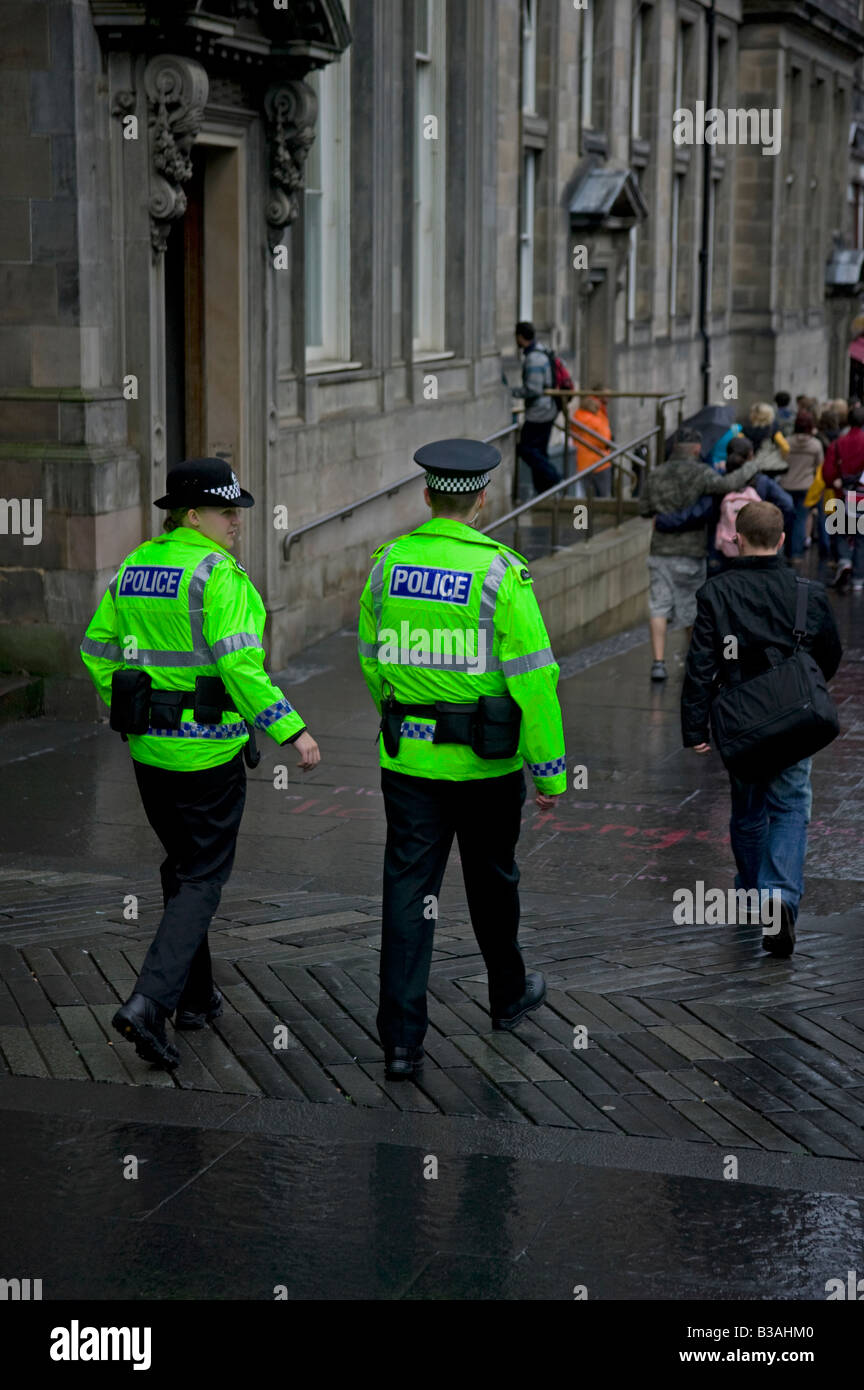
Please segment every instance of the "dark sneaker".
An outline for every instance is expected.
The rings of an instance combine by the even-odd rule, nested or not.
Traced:
[[[665,661],[661,660],[655,660],[652,664],[650,677],[652,682],[660,682],[667,680],[667,670]]]
[[[167,1039],[165,1032],[165,1011],[154,1001],[139,993],[133,993],[129,1000],[118,1009],[112,1020],[112,1025],[121,1035],[134,1043],[137,1054],[145,1060],[171,1069],[177,1066],[180,1060],[180,1053]]]
[[[421,1074],[424,1064],[424,1052],[421,1046],[413,1047],[395,1047],[385,1050],[385,1072],[388,1079],[410,1079]]]
[[[525,1016],[541,1006],[546,996],[546,984],[544,976],[539,972],[527,972],[526,977],[526,990],[522,997],[500,1015],[492,1017],[493,1031],[512,1031]]]
[[[852,565],[851,561],[840,561],[835,575],[833,587],[837,592],[844,593],[847,591],[852,581]]]
[[[779,932],[772,935],[763,934],[762,943],[763,948],[775,957],[781,959],[790,957],[794,951],[796,939],[795,924],[795,918],[791,907],[785,903],[781,903],[781,923]]]
[[[178,1007],[176,1012],[174,1025],[177,1030],[194,1030],[203,1028],[222,1014],[223,1010],[223,997],[220,991],[214,988],[209,1004],[201,1011]]]

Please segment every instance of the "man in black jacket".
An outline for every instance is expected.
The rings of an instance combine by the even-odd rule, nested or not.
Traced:
[[[728,683],[736,666],[744,680],[767,667],[763,649],[772,644],[785,655],[794,649],[796,577],[780,556],[785,538],[781,511],[769,502],[748,502],[736,518],[739,555],[726,570],[709,579],[697,593],[697,614],[687,659],[681,706],[683,743],[701,755],[708,752],[710,705],[721,684]],[[780,933],[763,936],[763,946],[777,957],[788,957],[794,951],[796,915],[804,889],[803,870],[812,799],[810,780],[812,758],[794,762],[769,783],[744,783],[730,774],[732,809],[730,836],[737,867],[736,888],[780,891]],[[829,680],[837,670],[842,648],[827,594],[821,583],[809,584],[806,633],[800,646],[811,654]]]

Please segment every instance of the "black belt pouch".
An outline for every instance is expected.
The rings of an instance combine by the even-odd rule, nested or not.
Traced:
[[[436,744],[446,743],[472,745],[473,728],[477,713],[477,703],[451,704],[444,702],[435,702],[435,729],[432,742]]]
[[[193,707],[195,721],[204,724],[217,724],[221,722],[227,693],[220,677],[198,676],[195,682],[195,691]]]
[[[151,694],[151,679],[147,670],[123,669],[114,672],[111,684],[110,727],[119,733],[139,735],[146,733],[150,723],[149,715]]]
[[[390,757],[395,758],[399,756],[400,747],[401,727],[404,716],[404,707],[396,702],[390,696],[382,700],[382,715],[379,728],[382,735],[385,750]]]
[[[183,706],[189,703],[189,691],[161,690],[152,690],[151,695],[151,724],[153,728],[172,730],[177,730],[181,724]]]
[[[484,759],[501,759],[515,757],[518,751],[521,720],[521,708],[509,695],[498,697],[480,697],[472,747],[475,754]]]

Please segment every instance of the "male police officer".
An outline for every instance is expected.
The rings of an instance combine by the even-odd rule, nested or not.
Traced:
[[[167,853],[161,867],[164,913],[131,997],[115,1014],[112,1026],[135,1044],[138,1055],[171,1068],[177,1065],[180,1052],[166,1039],[164,1019],[176,1010],[176,1028],[201,1028],[220,1014],[222,996],[213,983],[207,932],[232,868],[245,797],[244,755],[254,767],[246,721],[265,731],[278,743],[295,743],[304,771],[321,761],[319,751],[299,715],[263,671],[265,606],[243,567],[231,554],[239,529],[239,510],[254,504],[224,460],[204,458],[186,461],[168,473],[168,492],[154,504],[170,511],[165,533],[141,545],[121,563],[88,628],[80,651],[100,695],[111,708],[111,725],[127,739],[146,815]]]
[[[359,650],[363,673],[382,719],[380,761],[387,824],[378,1023],[388,1077],[413,1077],[421,1071],[427,1022],[426,997],[438,897],[454,834],[458,840],[471,919],[486,966],[493,1029],[511,1030],[546,997],[543,975],[526,971],[517,941],[519,916],[518,873],[514,856],[525,795],[523,756],[534,778],[537,805],[548,808],[566,788],[564,739],[556,690],[558,671],[523,557],[471,528],[484,504],[489,474],[502,460],[497,448],[472,440],[456,439],[425,445],[413,457],[426,472],[425,498],[433,517],[415,531],[380,547],[361,599]]]

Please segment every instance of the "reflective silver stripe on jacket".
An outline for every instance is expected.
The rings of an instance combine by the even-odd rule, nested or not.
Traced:
[[[503,674],[507,677],[521,675],[555,663],[555,657],[550,647],[542,650],[506,660],[502,664]]]
[[[374,659],[378,656],[379,648],[379,643],[372,643],[359,639],[358,642],[358,648],[359,654],[363,657]]]
[[[226,557],[220,552],[211,552],[200,561],[190,579],[188,591],[189,612],[193,651],[198,657],[198,664],[214,664],[214,655],[204,639],[203,627],[204,611],[203,600],[206,583],[217,564]]]
[[[80,652],[96,657],[114,661],[124,661],[122,650],[113,643],[100,643],[86,636],[82,640]]]
[[[481,656],[473,660],[453,658],[446,653],[440,652],[419,653],[406,651],[404,655],[405,659],[390,660],[378,663],[382,672],[390,668],[437,670],[468,675],[482,676],[493,670],[500,670],[500,663],[495,657],[486,662]]]
[[[479,613],[479,628],[485,635],[485,649],[487,653],[486,671],[502,670],[501,662],[494,651],[494,620],[498,591],[509,566],[518,563],[499,553],[493,560],[484,579],[481,594]]]
[[[217,659],[230,653],[246,648],[263,648],[263,644],[255,633],[237,633],[220,639],[214,643],[211,649],[213,656]]]
[[[385,563],[388,555],[393,547],[394,542],[383,553],[373,568],[370,578],[370,589],[376,633],[380,630],[383,598],[384,574]]]

